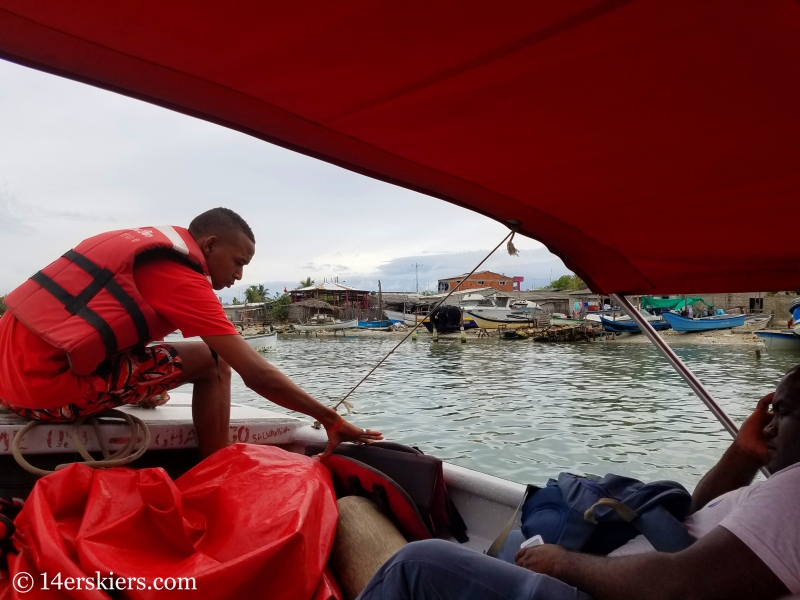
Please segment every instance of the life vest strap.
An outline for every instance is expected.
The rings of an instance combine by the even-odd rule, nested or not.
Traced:
[[[117,282],[110,271],[101,268],[88,258],[74,250],[68,250],[63,256],[74,263],[88,273],[95,280],[84,291],[88,290],[93,284],[102,282],[101,287],[107,290],[123,307],[133,320],[137,333],[139,346],[144,347],[149,343],[150,339],[149,327],[145,316],[136,302]],[[86,299],[85,304],[100,290],[98,289],[92,296]],[[82,292],[79,297],[83,296]]]
[[[81,305],[76,302],[76,297],[72,295],[52,279],[40,270],[30,278],[47,291],[63,304],[66,310],[72,314],[80,317],[97,330],[102,340],[106,350],[106,359],[111,358],[118,350],[116,337],[110,325],[99,315],[88,307],[85,302]]]

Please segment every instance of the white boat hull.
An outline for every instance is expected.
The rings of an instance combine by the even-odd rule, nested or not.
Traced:
[[[340,330],[357,328],[358,324],[358,319],[348,321],[344,321],[335,323],[309,324],[293,324],[293,326],[296,331],[305,332],[327,330]]]
[[[768,351],[800,351],[800,336],[795,335],[791,330],[785,330],[781,331],[757,331],[755,333]]]
[[[244,336],[246,342],[257,351],[261,352],[275,350],[277,349],[277,332],[272,332],[270,333]]]
[[[406,325],[410,326],[414,326],[418,321],[417,316],[413,314],[405,313],[397,311],[384,310],[384,313],[387,318],[393,322],[402,322]],[[418,318],[421,322],[422,317]]]
[[[497,329],[503,326],[510,329],[527,328],[536,325],[536,317],[533,315],[526,315],[519,318],[497,318],[494,316],[483,316],[469,312],[469,314],[473,319],[478,327],[484,329]]]

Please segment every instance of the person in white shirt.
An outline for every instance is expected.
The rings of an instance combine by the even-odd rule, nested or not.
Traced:
[[[421,600],[580,599],[613,600],[774,599],[800,593],[800,367],[795,367],[781,380],[775,392],[762,398],[718,463],[703,478],[693,492],[693,512],[684,523],[697,541],[685,550],[673,554],[656,552],[643,537],[636,538],[607,557],[570,552],[556,545],[547,544],[523,549],[516,554],[517,567],[438,539],[408,544],[379,569],[358,600]],[[762,465],[772,473],[768,480],[752,483]]]

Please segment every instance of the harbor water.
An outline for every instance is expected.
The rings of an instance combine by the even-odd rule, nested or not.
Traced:
[[[428,335],[417,342],[406,341],[350,398],[356,410],[347,418],[357,426],[382,430],[387,439],[408,444],[453,463],[518,482],[541,484],[561,471],[603,475],[609,471],[646,480],[672,479],[692,488],[721,455],[731,438],[653,346],[609,343],[543,344],[525,340],[476,339],[462,345],[457,338],[433,342]],[[331,337],[281,336],[277,350],[264,357],[324,404],[336,402],[397,342],[397,338],[373,337]],[[800,357],[791,353],[762,354],[760,360],[749,347],[697,345],[675,349],[738,425],[748,416],[761,396],[773,390],[783,373],[796,364]],[[251,392],[234,373],[233,400],[284,411]]]

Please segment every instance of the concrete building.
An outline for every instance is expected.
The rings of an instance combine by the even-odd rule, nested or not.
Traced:
[[[444,293],[448,292],[461,282],[464,281],[458,290],[461,291],[490,287],[500,291],[510,292],[519,290],[520,285],[524,278],[520,277],[513,277],[489,271],[479,271],[468,277],[467,273],[454,277],[442,279],[438,280],[438,293]]]

